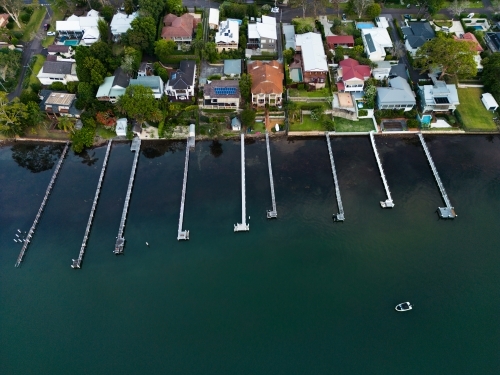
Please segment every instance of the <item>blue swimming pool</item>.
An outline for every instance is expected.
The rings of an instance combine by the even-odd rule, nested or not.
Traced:
[[[64,45],[69,46],[76,46],[80,43],[79,42],[78,40],[65,40],[64,43]]]
[[[475,25],[477,26],[467,26],[470,27],[476,30],[483,30],[483,27],[479,25]]]
[[[376,26],[372,23],[370,22],[359,22],[357,23],[356,24],[356,28],[361,29],[370,29],[375,27]]]
[[[427,124],[427,125],[431,123],[432,117],[431,115],[423,115],[421,119],[420,120],[421,123],[423,124]]]

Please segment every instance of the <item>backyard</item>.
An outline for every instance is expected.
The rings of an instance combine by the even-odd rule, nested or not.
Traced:
[[[326,97],[330,98],[332,94],[331,95],[330,89],[326,87],[321,89],[316,90],[308,91],[305,89],[289,89],[289,96],[292,97],[309,97],[311,98]]]
[[[334,117],[335,131],[338,132],[367,132],[375,130],[373,121],[371,118],[363,119],[359,119],[359,121],[354,121],[338,117]]]
[[[478,88],[459,88],[458,92],[460,104],[457,110],[462,120],[465,129],[471,131],[479,131],[483,130],[488,131],[493,131],[497,130],[497,127],[493,120],[494,114],[485,108],[481,100],[482,89]]]
[[[294,121],[296,122],[291,122],[289,128],[290,131],[320,131],[325,130],[323,125],[319,122],[312,119],[310,115],[303,115],[303,120],[301,124],[300,120]]]

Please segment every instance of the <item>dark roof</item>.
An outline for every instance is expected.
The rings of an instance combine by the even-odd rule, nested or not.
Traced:
[[[170,85],[175,89],[187,89],[192,85],[195,72],[196,62],[193,60],[182,60],[179,69],[176,71],[171,73],[169,81]]]
[[[53,52],[56,53],[65,53],[69,51],[70,46],[64,45],[51,45],[47,47],[48,54],[49,53]]]
[[[229,97],[234,98],[240,98],[239,81],[235,80],[214,80],[204,86],[203,90],[205,96],[210,96],[210,98],[225,98]],[[233,93],[226,94],[222,93],[218,93],[215,91],[225,91],[223,90],[215,90],[220,88],[234,88]]]
[[[408,36],[407,39],[408,42],[411,47],[415,49],[421,47],[426,41],[426,39],[424,37],[420,36]]]
[[[72,68],[72,62],[50,61],[46,61],[43,66],[43,73],[62,74],[71,74]]]
[[[365,34],[365,38],[369,51],[372,52],[376,51],[372,37],[370,34]]]
[[[389,75],[390,78],[398,76],[402,78],[407,79],[408,78],[406,69],[406,65],[401,63],[392,66]]]
[[[417,21],[415,22],[408,22],[409,27],[402,27],[401,29],[403,33],[406,37],[413,36],[423,37],[425,40],[429,40],[435,38],[435,33],[428,21]]]
[[[490,32],[486,33],[487,38],[491,43],[496,50],[496,51],[500,51],[500,32]]]
[[[57,61],[57,56],[55,55],[47,55],[46,60],[47,61]]]
[[[123,70],[121,67],[120,67],[115,70],[114,75],[114,79],[111,87],[118,86],[125,88],[128,87],[130,78],[129,77]]]

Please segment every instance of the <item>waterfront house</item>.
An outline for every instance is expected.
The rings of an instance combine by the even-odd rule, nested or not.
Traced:
[[[483,70],[482,61],[480,54],[485,50],[483,48],[476,38],[474,34],[467,32],[468,33],[461,34],[458,36],[455,35],[453,36],[456,41],[469,43],[472,51],[474,52],[474,58],[476,65],[477,71],[480,72]]]
[[[387,29],[376,27],[378,28],[361,29],[362,35],[362,39],[365,53],[370,60],[375,62],[384,60],[386,55],[386,48],[392,48],[393,44],[388,32]]]
[[[129,84],[129,77],[120,67],[116,69],[113,76],[107,77],[104,78],[104,82],[99,86],[96,96],[97,99],[101,101],[108,101],[115,104],[120,96],[124,95],[125,91]]]
[[[209,9],[208,24],[208,25],[210,29],[215,30],[218,28],[219,23],[219,19],[220,13],[219,9],[211,8]]]
[[[76,65],[74,62],[56,61],[46,61],[42,67],[37,75],[37,77],[42,85],[51,85],[52,83],[57,81],[62,83],[65,85],[69,82],[74,81],[78,81],[78,78],[76,74]]]
[[[196,76],[196,62],[193,60],[182,60],[179,69],[171,73],[168,81],[165,86],[165,90],[166,94],[175,98],[176,99],[188,99],[194,95],[195,82]]]
[[[115,131],[117,136],[127,136],[128,124],[128,122],[126,118],[121,118],[116,121]]]
[[[274,17],[262,16],[261,22],[253,23],[248,24],[248,32],[247,49],[258,49],[262,52],[276,52],[277,33],[276,26],[276,20]]]
[[[218,30],[215,36],[215,41],[217,50],[220,54],[220,52],[234,50],[238,49],[239,39],[239,27],[238,23],[234,21],[227,20],[221,22]]]
[[[235,80],[213,80],[203,86],[203,102],[202,107],[206,109],[230,109],[237,110],[239,109],[240,97],[239,81]]]
[[[39,105],[41,110],[46,113],[48,117],[55,118],[60,116],[80,118],[81,110],[79,110],[75,107],[76,95],[65,92],[57,92],[50,90],[40,90],[39,97],[41,101]]]
[[[283,81],[284,77],[282,64],[275,60],[270,62],[254,61],[248,64],[247,70],[252,78],[252,86],[251,90],[252,98],[252,104],[258,107],[262,107],[266,104],[273,106],[281,105],[283,92]]]
[[[339,92],[362,92],[364,87],[364,82],[370,78],[371,74],[371,70],[370,66],[366,65],[361,65],[358,61],[351,58],[346,58],[339,62],[339,66],[337,70],[337,82],[336,84]]]
[[[296,34],[296,49],[297,53],[300,53],[302,62],[302,77],[304,82],[317,89],[325,87],[327,78],[328,70],[327,59],[324,50],[321,34],[310,32],[302,34]]]
[[[401,30],[404,36],[406,50],[413,56],[415,56],[417,50],[427,41],[429,41],[435,38],[435,33],[429,22],[425,21],[415,21],[413,22],[408,22],[408,26],[402,27],[401,26]]]
[[[334,36],[327,36],[326,39],[328,47],[333,50],[337,47],[341,46],[342,47],[349,48],[354,47],[354,37],[351,35],[338,35]]]
[[[134,79],[130,79],[129,86],[140,85],[151,88],[155,99],[160,99],[164,92],[164,83],[160,76],[141,76]]]
[[[459,104],[458,92],[455,84],[447,84],[443,81],[438,80],[436,76],[432,75],[429,75],[433,83],[432,85],[427,85],[419,86],[418,94],[419,94],[421,101],[421,110],[424,112],[439,112],[454,111]]]
[[[404,109],[404,111],[410,111],[416,104],[415,96],[411,88],[406,79],[400,77],[396,77],[389,80],[389,87],[377,87],[377,103],[378,109]]]
[[[110,26],[110,31],[113,36],[113,40],[116,41],[120,40],[121,36],[127,32],[131,27],[131,22],[138,17],[137,11],[129,15],[119,12],[114,15],[111,21]]]

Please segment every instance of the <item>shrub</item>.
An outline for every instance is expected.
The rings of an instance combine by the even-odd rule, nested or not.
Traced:
[[[211,75],[206,79],[211,80],[219,80],[221,79],[221,75],[215,74],[213,75]]]
[[[65,85],[61,82],[53,82],[49,87],[50,90],[59,91],[65,91],[66,89],[66,85]]]
[[[364,109],[359,109],[358,112],[358,116],[362,117],[363,116],[367,116],[368,114],[368,110]]]
[[[404,112],[404,117],[408,119],[416,118],[417,114],[417,110],[415,108],[409,111]]]
[[[29,21],[31,17],[31,14],[26,13],[22,13],[19,18],[20,19],[22,23],[27,24]]]
[[[297,86],[297,87],[299,90],[303,90],[305,87],[306,86],[302,83],[299,83]]]
[[[73,93],[73,94],[77,92],[78,84],[78,82],[76,81],[69,81],[66,86],[66,88],[69,93]]]
[[[31,83],[30,86],[31,90],[36,93],[37,93],[41,90],[42,86],[40,83]]]
[[[419,126],[419,121],[416,119],[408,119],[407,121],[406,119],[407,127],[410,128],[418,128]]]

